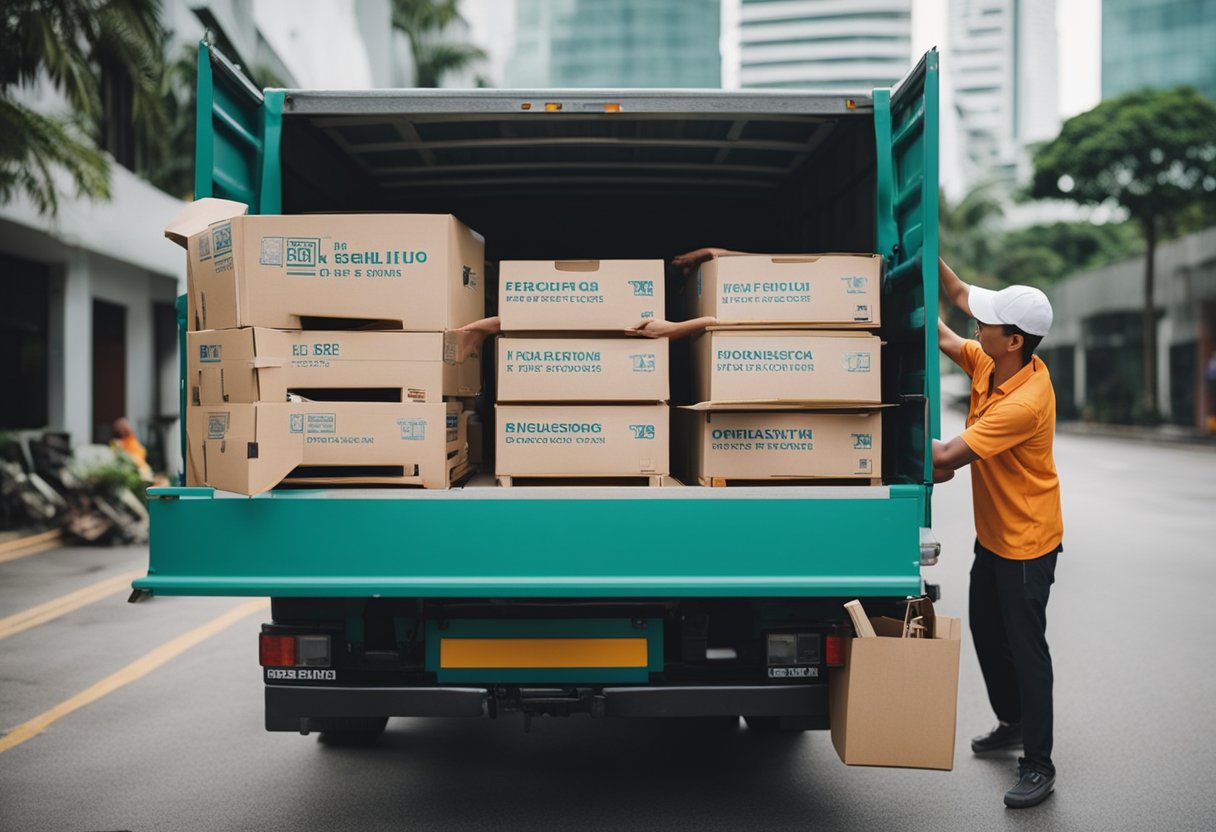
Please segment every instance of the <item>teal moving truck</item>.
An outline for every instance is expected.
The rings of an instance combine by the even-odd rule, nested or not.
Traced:
[[[244,499],[198,487],[151,488],[151,562],[134,595],[262,596],[273,600],[261,637],[267,728],[362,740],[379,734],[390,716],[562,715],[743,717],[757,731],[828,727],[827,681],[848,633],[842,602],[860,597],[873,612],[926,589],[920,570],[938,557],[931,530],[931,439],[939,434],[939,371],[936,332],[938,229],[938,54],[930,51],[899,86],[851,95],[792,91],[256,90],[224,57],[204,44],[199,54],[196,195],[240,200],[255,214],[382,211],[453,214],[486,237],[488,259],[663,258],[704,245],[773,252],[853,251],[882,254],[883,477],[881,485],[647,488],[283,489]]]

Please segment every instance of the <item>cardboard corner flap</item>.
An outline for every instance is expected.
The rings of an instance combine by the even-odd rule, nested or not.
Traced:
[[[203,231],[212,224],[223,220],[245,215],[248,211],[248,206],[240,202],[209,197],[205,197],[189,204],[171,221],[164,231],[164,236],[185,249],[190,237]]]

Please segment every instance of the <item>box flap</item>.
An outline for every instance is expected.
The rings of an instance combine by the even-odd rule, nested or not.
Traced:
[[[184,208],[169,224],[164,231],[164,236],[185,249],[190,237],[204,230],[213,223],[223,220],[245,215],[249,209],[244,203],[209,197],[197,200]]]

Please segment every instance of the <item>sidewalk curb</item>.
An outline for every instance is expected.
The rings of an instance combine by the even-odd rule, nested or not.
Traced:
[[[1174,433],[1143,427],[1100,424],[1070,421],[1057,421],[1056,432],[1063,435],[1128,440],[1146,444],[1177,447],[1201,451],[1216,452],[1216,437],[1204,437],[1198,434]]]

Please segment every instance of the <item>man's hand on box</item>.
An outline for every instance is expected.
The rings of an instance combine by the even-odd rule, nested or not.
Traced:
[[[643,319],[638,324],[625,330],[628,335],[641,336],[652,338],[671,338],[679,330],[679,325],[670,321],[658,319]]]
[[[500,319],[496,316],[479,320],[466,325],[455,330],[456,336],[456,359],[458,363],[478,354],[486,338],[501,331]]]
[[[704,247],[676,256],[672,261],[672,266],[681,269],[685,276],[690,275],[695,268],[705,261],[724,255],[737,253],[724,248]]]

